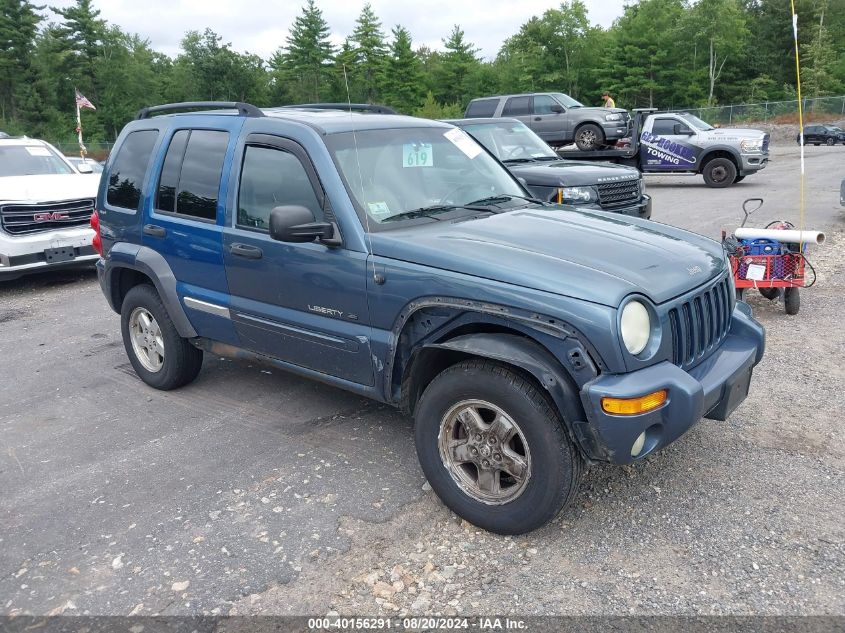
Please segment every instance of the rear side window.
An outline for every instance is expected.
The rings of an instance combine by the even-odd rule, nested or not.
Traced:
[[[652,133],[656,135],[674,135],[674,125],[678,122],[674,119],[669,119],[664,118],[660,119],[655,119],[652,126]]]
[[[162,211],[215,222],[217,215],[218,195],[223,164],[229,140],[229,133],[224,131],[208,130],[180,130],[174,134],[165,157],[157,193],[156,208]]]
[[[466,117],[478,118],[491,117],[494,115],[498,103],[498,99],[483,99],[479,100],[475,100],[470,103],[465,114]]]
[[[149,164],[152,151],[159,134],[157,130],[143,130],[132,132],[127,136],[112,164],[108,177],[107,202],[111,206],[129,209],[136,211],[139,205],[144,177]]]
[[[300,205],[309,209],[317,220],[321,220],[323,216],[322,208],[306,171],[300,160],[293,153],[280,149],[256,146],[246,146],[240,184],[237,219],[238,226],[260,229],[265,231],[269,230],[269,216],[274,207],[286,205]]]
[[[530,114],[530,96],[522,96],[520,97],[512,97],[507,100],[502,115],[506,117],[511,116],[522,116]]]

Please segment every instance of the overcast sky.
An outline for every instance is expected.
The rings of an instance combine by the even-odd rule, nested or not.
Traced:
[[[101,10],[101,17],[127,31],[149,39],[154,48],[169,55],[176,55],[184,31],[211,28],[240,52],[247,51],[258,54],[266,59],[286,40],[289,25],[300,12],[304,1],[289,0],[96,0],[94,4]],[[447,36],[454,24],[459,24],[464,30],[468,39],[481,49],[481,54],[488,58],[494,57],[504,39],[515,33],[528,18],[560,5],[560,0],[440,0],[406,1],[372,0],[373,9],[382,22],[386,33],[398,23],[410,30],[416,47],[423,44],[433,48],[442,48],[441,40]],[[316,0],[332,30],[331,39],[339,45],[353,29],[355,20],[364,4],[364,0]],[[622,12],[623,0],[585,0],[591,23],[608,27]],[[62,7],[73,4],[73,0],[52,0],[48,5]]]

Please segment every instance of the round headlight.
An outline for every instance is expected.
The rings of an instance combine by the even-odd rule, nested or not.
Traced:
[[[642,352],[648,344],[651,332],[651,326],[649,313],[645,306],[638,301],[630,301],[623,309],[620,322],[621,337],[624,344],[629,353],[636,355]]]

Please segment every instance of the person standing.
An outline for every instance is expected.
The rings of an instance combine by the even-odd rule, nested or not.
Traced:
[[[602,93],[602,98],[604,102],[604,107],[609,108],[615,108],[616,106],[615,102],[608,91]]]

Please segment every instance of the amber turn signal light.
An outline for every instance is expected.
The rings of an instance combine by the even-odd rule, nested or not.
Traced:
[[[644,413],[655,409],[663,405],[667,401],[668,394],[668,390],[660,390],[641,397],[633,398],[618,398],[604,397],[601,401],[602,409],[607,413],[617,415],[634,415]]]

